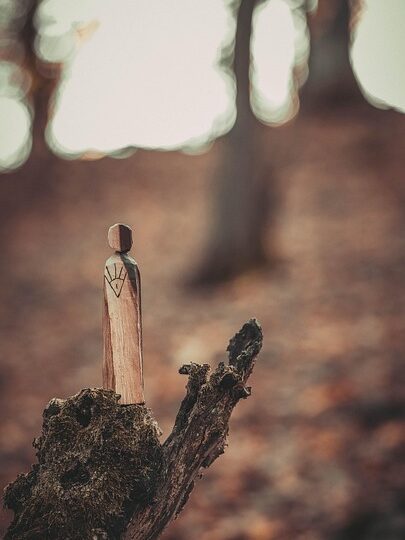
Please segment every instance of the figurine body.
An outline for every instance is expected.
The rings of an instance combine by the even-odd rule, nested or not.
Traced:
[[[142,335],[141,306],[140,273],[135,261],[127,252],[132,246],[131,228],[122,224],[115,224],[109,231],[109,245],[117,251],[106,261],[104,276],[104,304],[103,327],[104,354],[103,369],[103,388],[112,389],[121,396],[120,404],[144,403],[143,380]]]

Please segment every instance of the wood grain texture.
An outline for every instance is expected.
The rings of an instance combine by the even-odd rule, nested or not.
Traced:
[[[103,388],[112,390],[121,395],[120,404],[144,403],[143,378],[141,302],[141,290],[139,269],[134,259],[126,253],[115,253],[106,261],[104,276],[103,350]]]

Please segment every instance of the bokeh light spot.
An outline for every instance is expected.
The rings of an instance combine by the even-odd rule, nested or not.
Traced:
[[[404,90],[405,72],[405,64],[403,59],[405,47],[405,34],[404,30],[405,12],[405,2],[401,0],[366,0],[363,15],[357,30],[356,37],[352,49],[352,60],[357,78],[368,100],[378,107],[392,107],[405,112],[405,94]]]
[[[4,172],[15,168],[22,164],[28,157],[31,147],[31,134],[30,130],[31,122],[31,117],[28,108],[22,102],[7,96],[0,96],[0,171]]]

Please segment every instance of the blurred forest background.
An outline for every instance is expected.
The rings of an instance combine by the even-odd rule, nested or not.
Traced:
[[[134,227],[134,253],[142,272],[146,398],[167,437],[184,390],[184,379],[176,373],[179,366],[188,361],[213,363],[223,358],[228,339],[252,315],[262,322],[266,342],[252,379],[253,396],[238,407],[231,423],[229,448],[199,482],[181,516],[163,535],[164,540],[399,540],[405,538],[405,326],[405,120],[405,3],[401,0],[241,0],[120,0],[0,0],[0,66],[1,328],[1,446],[0,479],[3,487],[35,460],[31,440],[40,432],[42,410],[50,398],[70,396],[85,387],[101,385],[101,309],[103,264],[110,253],[105,240],[108,227],[119,220]],[[10,515],[3,511],[0,530],[6,529]]]

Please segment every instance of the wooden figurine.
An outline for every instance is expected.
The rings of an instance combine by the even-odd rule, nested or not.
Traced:
[[[132,248],[132,231],[130,227],[121,223],[111,226],[108,233],[108,243],[115,252],[106,262],[104,276],[103,352],[103,387],[112,390],[121,395],[120,404],[144,403],[143,379],[141,301],[140,276],[138,267],[134,259],[127,252]]]

